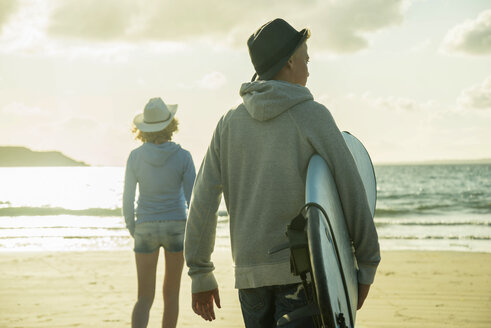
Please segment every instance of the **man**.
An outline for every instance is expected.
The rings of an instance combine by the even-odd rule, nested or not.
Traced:
[[[304,205],[306,172],[310,157],[316,152],[326,159],[335,178],[350,234],[354,242],[359,269],[359,307],[363,305],[380,259],[378,239],[361,180],[352,157],[329,111],[322,105],[314,101],[310,91],[305,87],[308,76],[308,50],[306,42],[311,33],[307,28],[299,32],[282,19],[276,19],[263,26],[248,39],[249,54],[256,71],[252,82],[242,84],[240,91],[243,103],[223,116],[217,126],[196,180],[185,236],[185,255],[192,282],[192,308],[207,321],[215,319],[213,300],[220,307],[218,285],[213,275],[214,266],[210,259],[213,250],[217,219],[216,213],[223,193],[230,218],[230,229],[232,252],[235,268],[235,286],[239,291],[240,302],[246,327],[274,327],[280,317],[307,303],[299,278],[291,275],[288,251],[269,255],[268,250],[285,241],[286,227]],[[313,324],[310,320],[290,323],[287,327],[309,327]]]

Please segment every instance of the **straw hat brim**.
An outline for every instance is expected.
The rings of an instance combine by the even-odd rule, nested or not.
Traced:
[[[174,117],[177,111],[178,106],[179,105],[176,104],[172,105],[166,105],[171,115],[170,115],[169,119],[163,122],[154,123],[150,123],[144,122],[144,115],[145,114],[141,113],[135,116],[133,122],[137,129],[143,132],[157,132],[162,130],[166,128],[170,123]]]

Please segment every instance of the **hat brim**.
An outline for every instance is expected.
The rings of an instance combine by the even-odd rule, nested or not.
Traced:
[[[258,80],[270,80],[274,78],[280,71],[290,58],[295,52],[305,41],[309,35],[309,29],[305,28],[298,33],[302,35],[301,36],[295,47],[291,49],[291,51],[278,61],[278,62],[265,72],[259,75],[255,73],[251,81]]]
[[[157,132],[162,130],[166,128],[171,122],[175,115],[177,111],[178,106],[179,105],[176,104],[172,105],[166,105],[169,110],[170,114],[171,114],[169,119],[163,122],[155,123],[145,123],[144,120],[144,114],[142,113],[136,115],[133,121],[133,122],[137,129],[143,132]]]

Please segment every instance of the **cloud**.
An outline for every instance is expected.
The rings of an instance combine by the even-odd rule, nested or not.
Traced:
[[[458,99],[458,102],[462,107],[470,109],[487,110],[491,110],[491,76],[489,76],[480,84],[474,85],[462,91],[462,92]]]
[[[449,31],[447,32],[442,45],[442,50],[447,53],[463,53],[473,55],[486,55],[491,54],[491,10],[487,10],[480,13],[477,18],[473,20],[469,20],[454,27]]]
[[[18,1],[16,0],[3,0],[1,1],[0,2],[0,33],[2,30],[2,28],[4,24],[6,24],[11,17],[13,13],[15,13],[18,8]]]
[[[28,106],[23,103],[17,102],[12,102],[3,107],[2,111],[5,115],[6,114],[17,116],[33,116],[46,115],[47,113],[42,111],[39,107],[34,107]]]
[[[410,52],[415,54],[419,54],[422,53],[429,48],[432,44],[432,43],[431,39],[427,38],[421,42],[417,44],[416,44],[410,48]]]
[[[92,58],[106,62],[127,62],[130,56],[143,53],[158,54],[175,53],[186,49],[186,45],[178,42],[152,41],[147,41],[143,43],[133,42],[126,34],[126,29],[132,26],[130,22],[136,10],[132,4],[140,2],[123,0],[116,2],[111,0],[94,2],[90,0],[84,1],[75,1],[69,0],[63,1],[52,0],[48,1],[20,1],[11,12],[12,18],[5,23],[0,37],[0,53],[30,56],[62,57],[63,59]],[[0,17],[4,12],[4,0],[0,0]]]
[[[435,102],[430,100],[425,102],[421,102],[413,99],[402,97],[391,96],[381,97],[373,97],[370,93],[366,93],[361,96],[361,100],[369,104],[374,108],[387,110],[397,112],[410,112],[425,111],[431,108],[435,107]],[[347,98],[349,99],[356,98],[356,95],[348,95]]]
[[[45,33],[48,17],[51,7],[47,2],[39,1],[27,1],[25,2],[19,2],[18,9],[10,20],[3,26],[3,30],[0,39],[0,53],[35,55],[41,53],[51,54],[51,48],[52,42],[46,37]]]
[[[184,83],[186,82],[181,82],[177,84],[178,88],[189,90],[199,88],[199,89],[214,90],[220,89],[227,81],[225,75],[220,72],[215,71],[207,74],[200,78],[192,82]]]
[[[55,37],[105,41],[112,40],[140,41],[145,40],[184,42],[189,40],[206,39],[216,43],[224,43],[234,46],[245,47],[246,39],[262,24],[277,17],[283,17],[299,29],[305,26],[311,27],[318,43],[318,47],[341,53],[356,52],[369,46],[368,35],[388,27],[402,23],[407,1],[401,0],[307,0],[302,2],[294,0],[274,1],[252,0],[204,0],[200,1],[188,0],[171,1],[91,0],[80,1],[76,0],[59,0],[50,17],[48,33]]]
[[[97,40],[112,40],[117,39],[124,35],[131,22],[131,17],[135,14],[133,6],[129,0],[107,0],[103,1],[95,0],[86,0],[82,1],[74,0],[58,1],[59,5],[52,11],[48,28],[48,33],[55,36],[62,37],[67,37]]]
[[[82,2],[75,0],[58,0],[57,5],[51,15],[48,33],[54,36],[61,37],[95,40],[126,40],[133,41],[150,40],[179,41],[206,36],[218,37],[227,35],[230,30],[237,23],[246,22],[243,13],[248,12],[252,1],[260,4],[260,0],[252,0],[248,2],[240,1],[205,0],[201,1],[186,0],[174,1],[155,1],[107,0],[103,1],[93,0],[86,0]]]
[[[380,0],[374,1],[352,0],[333,0],[329,1],[319,1],[318,8],[313,8],[311,15],[313,32],[316,38],[320,38],[328,49],[334,52],[343,53],[357,52],[369,46],[367,35],[385,28],[401,24],[404,18],[405,2],[401,0]]]
[[[384,98],[379,98],[375,99],[374,104],[377,107],[391,110],[408,111],[412,111],[417,110],[418,106],[415,101],[410,99],[404,98],[391,97],[388,97]]]
[[[196,84],[200,87],[206,89],[215,90],[220,88],[225,84],[227,80],[225,76],[222,73],[218,72],[213,72],[208,74],[207,74],[200,79],[200,80],[196,81]]]
[[[59,124],[60,125],[65,129],[65,130],[70,131],[73,133],[80,133],[78,132],[85,134],[87,130],[88,131],[99,127],[99,123],[93,119],[84,118],[80,117],[74,117],[76,118],[71,118]]]
[[[301,2],[297,0],[270,1],[256,0],[241,1],[237,0],[201,0],[158,1],[146,0],[137,1],[127,0],[68,0],[28,1],[0,0],[0,52],[26,56],[39,56],[71,58],[87,57],[109,62],[126,62],[131,56],[143,53],[159,54],[181,52],[204,42],[206,47],[212,45],[214,51],[220,51],[221,47],[246,50],[246,40],[259,26],[276,17],[283,17],[297,29],[308,27],[312,29],[312,41],[319,52],[326,51],[332,53],[353,53],[369,47],[371,35],[386,28],[399,24],[403,21],[407,0],[306,0]]]

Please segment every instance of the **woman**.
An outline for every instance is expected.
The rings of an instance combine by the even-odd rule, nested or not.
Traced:
[[[128,230],[134,239],[134,248],[138,280],[138,299],[134,307],[132,317],[132,327],[147,327],[149,314],[155,294],[156,272],[160,246],[164,247],[165,263],[165,273],[163,285],[164,312],[161,327],[176,327],[179,308],[179,296],[180,282],[183,266],[183,242],[186,220],[186,212],[189,205],[195,174],[195,168],[190,153],[171,141],[173,133],[178,130],[178,121],[174,118],[178,105],[167,105],[159,98],[152,98],[146,106],[143,113],[136,116],[133,121],[135,126],[133,131],[143,144],[131,152],[127,162],[123,198],[123,212]],[[136,184],[140,187],[136,211],[134,207]]]

